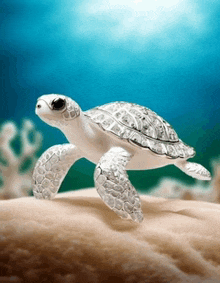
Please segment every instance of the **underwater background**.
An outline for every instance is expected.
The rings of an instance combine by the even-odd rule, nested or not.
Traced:
[[[20,127],[24,118],[31,119],[43,136],[43,144],[38,156],[52,145],[66,142],[66,138],[59,130],[44,123],[35,114],[36,99],[43,94],[58,93],[72,97],[84,110],[113,101],[127,101],[143,105],[155,111],[172,125],[181,139],[196,149],[197,154],[193,160],[205,166],[208,170],[212,171],[211,160],[220,155],[220,5],[220,1],[166,0],[149,1],[139,0],[73,0],[2,0],[1,5],[1,52],[0,125],[9,120],[14,121]],[[134,186],[143,192],[158,184],[161,179],[167,176],[181,180],[192,185],[194,180],[173,166],[168,166],[163,168],[146,171],[129,171],[130,178]],[[94,164],[81,159],[70,170],[62,185],[61,191],[94,186],[93,179]],[[15,143],[15,148],[20,146]]]

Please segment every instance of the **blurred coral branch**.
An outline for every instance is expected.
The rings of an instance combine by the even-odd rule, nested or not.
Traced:
[[[41,146],[42,142],[42,135],[36,131],[33,123],[29,120],[24,120],[20,134],[21,151],[19,155],[16,155],[11,145],[12,141],[19,135],[17,128],[14,122],[7,122],[3,124],[0,134],[0,153],[1,151],[0,173],[3,184],[0,188],[0,199],[8,199],[26,196],[31,189],[32,171],[37,159],[36,153]],[[22,172],[22,165],[28,160],[30,164],[27,169]],[[32,132],[34,132],[34,142],[30,142],[29,135]]]
[[[158,197],[171,198],[175,198],[187,200],[198,200],[216,203],[220,203],[220,158],[212,161],[213,172],[213,176],[212,180],[208,185],[201,181],[196,181],[196,185],[187,185],[177,180],[166,178],[162,179],[159,185],[151,190],[150,195]]]

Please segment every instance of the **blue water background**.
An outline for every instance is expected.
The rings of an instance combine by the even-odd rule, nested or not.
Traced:
[[[34,113],[36,100],[41,95],[47,93],[60,93],[71,97],[77,101],[83,110],[112,101],[125,101],[134,102],[149,107],[160,115],[172,125],[181,139],[196,149],[197,154],[194,160],[212,170],[210,160],[220,154],[220,12],[220,1],[182,1],[174,7],[152,11],[133,10],[132,6],[127,6],[119,0],[119,5],[105,4],[109,1],[31,0],[2,0],[1,5],[1,57],[0,120],[1,125],[5,120],[14,120],[20,128],[24,117],[33,120],[37,128],[43,133],[44,141],[40,154],[52,145],[66,142],[64,135],[58,130],[43,123]],[[130,178],[136,187],[144,191],[157,184],[162,177],[167,176],[180,179],[188,183],[194,183],[192,179],[173,166],[154,170],[129,172]],[[93,175],[94,165],[84,160],[78,162],[71,169],[63,185],[62,190],[93,186]]]

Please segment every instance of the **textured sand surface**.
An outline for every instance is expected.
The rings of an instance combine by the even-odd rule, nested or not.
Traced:
[[[78,283],[85,282],[125,282],[130,283],[141,282],[208,282],[220,282],[220,205],[211,203],[196,201],[172,200],[141,195],[143,213],[145,218],[141,225],[121,219],[104,204],[94,189],[90,189],[56,195],[58,196],[52,201],[46,200],[37,200],[32,197],[0,201],[0,282],[74,282]]]

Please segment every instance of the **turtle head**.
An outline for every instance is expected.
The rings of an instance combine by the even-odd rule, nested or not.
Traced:
[[[77,103],[70,98],[63,95],[57,94],[50,94],[48,95],[44,95],[38,98],[36,106],[35,113],[45,122],[50,125],[54,127],[61,128],[62,126],[66,126],[68,125],[70,120],[72,120],[76,118],[80,115],[80,108]]]

